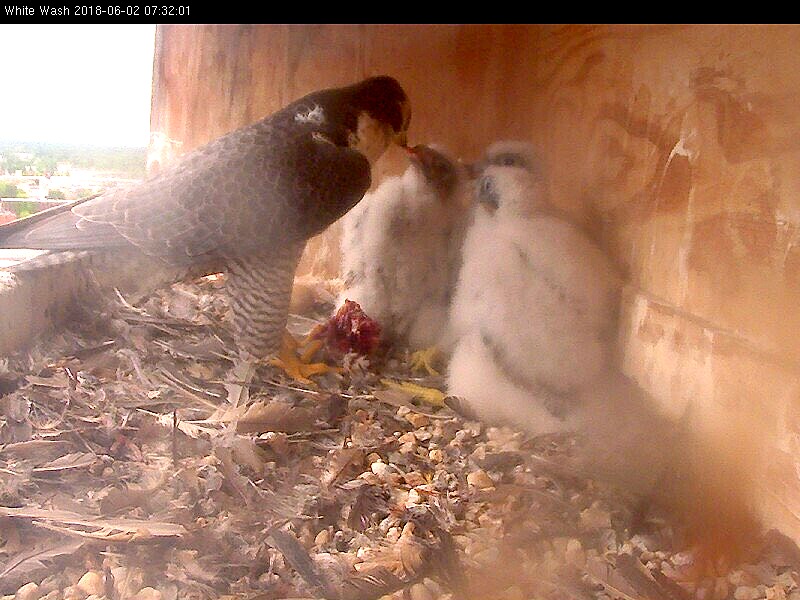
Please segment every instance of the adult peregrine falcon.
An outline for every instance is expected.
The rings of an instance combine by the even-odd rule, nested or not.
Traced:
[[[307,239],[324,230],[357,203],[371,185],[371,165],[393,141],[404,145],[410,118],[410,102],[396,79],[380,75],[350,86],[313,92],[258,122],[229,133],[188,154],[170,168],[130,188],[110,191],[100,196],[50,210],[0,227],[0,248],[32,248],[52,251],[48,262],[59,262],[59,253],[112,253],[116,258],[152,260],[164,268],[164,284],[189,274],[200,275],[223,271],[227,273],[235,335],[241,354],[255,358],[270,355],[278,349],[286,320],[295,269]]]

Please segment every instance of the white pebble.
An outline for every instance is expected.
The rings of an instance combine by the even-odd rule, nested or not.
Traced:
[[[162,593],[158,590],[151,587],[143,587],[138,593],[133,596],[130,600],[162,600]]]
[[[424,503],[424,498],[416,488],[412,488],[409,492],[405,504],[406,508]]]
[[[436,463],[441,463],[444,458],[444,452],[440,448],[436,448],[429,451],[428,455],[430,460]]]
[[[425,585],[421,583],[417,583],[410,587],[409,593],[411,600],[436,600],[433,594],[429,591]]]
[[[378,477],[383,481],[388,481],[390,477],[394,471],[391,467],[382,461],[376,461],[371,464],[371,471]]]
[[[777,586],[767,587],[766,590],[766,595],[765,593],[766,600],[786,600],[787,596],[786,591],[782,587],[775,585]]]
[[[77,584],[77,587],[87,595],[97,595],[99,596],[104,594],[103,575],[98,571],[87,571],[80,579]]]
[[[85,593],[76,586],[67,586],[63,591],[64,600],[83,600],[88,595]]]
[[[38,600],[41,595],[38,584],[31,582],[20,587],[17,591],[14,597],[15,600]]]
[[[324,546],[329,542],[330,536],[328,529],[322,529],[315,537],[314,544],[318,547]]]
[[[479,489],[484,489],[492,487],[496,484],[494,482],[485,471],[480,469],[472,472],[467,475],[467,481],[468,485],[475,487]]]
[[[586,509],[581,512],[580,517],[581,524],[584,528],[591,529],[611,528],[611,518],[609,512],[601,508],[600,504],[598,502],[594,502],[591,507]]]

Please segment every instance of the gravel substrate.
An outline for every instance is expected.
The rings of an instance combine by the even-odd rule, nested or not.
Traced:
[[[800,600],[797,549],[775,533],[756,540],[740,564],[701,561],[685,543],[681,526],[645,502],[565,469],[572,443],[569,435],[533,439],[513,429],[488,427],[459,415],[450,408],[413,400],[409,393],[386,389],[385,378],[441,388],[440,377],[416,378],[400,353],[374,364],[347,356],[344,373],[321,376],[316,387],[300,387],[269,366],[260,367],[249,388],[249,399],[237,406],[229,403],[233,343],[225,333],[221,279],[207,278],[159,292],[132,306],[121,300],[99,317],[0,364],[0,595],[5,600],[132,598],[143,600],[205,598],[381,598],[558,598]]]

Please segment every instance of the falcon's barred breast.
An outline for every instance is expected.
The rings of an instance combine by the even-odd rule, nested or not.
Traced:
[[[400,84],[389,76],[372,77],[354,85],[313,92],[260,121],[223,136],[182,157],[174,166],[135,186],[56,208],[0,227],[0,247],[44,249],[55,253],[80,251],[127,254],[158,258],[170,272],[200,274],[227,271],[236,338],[241,351],[259,357],[276,351],[285,324],[295,268],[307,240],[341,217],[361,199],[371,184],[371,165],[393,141],[403,145],[410,118],[410,102]]]

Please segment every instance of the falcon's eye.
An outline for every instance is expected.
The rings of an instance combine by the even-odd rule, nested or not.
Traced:
[[[515,157],[507,156],[502,159],[501,165],[506,166],[514,166],[517,164],[515,159],[513,158]]]

